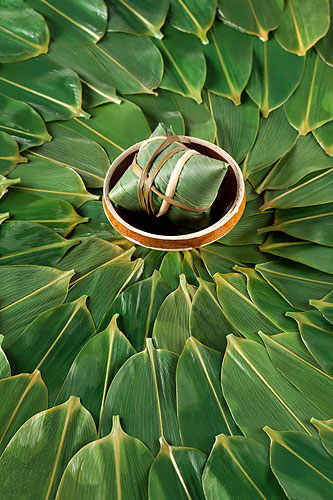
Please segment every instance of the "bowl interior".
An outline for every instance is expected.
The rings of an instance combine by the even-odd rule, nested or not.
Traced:
[[[137,212],[121,209],[116,209],[117,214],[126,222],[139,230],[158,235],[172,236],[185,235],[179,232],[175,226],[169,222],[166,216],[157,218],[151,217],[147,214],[143,212]],[[230,165],[221,184],[217,197],[214,202],[211,209],[211,224],[218,222],[229,210],[232,206],[236,197],[237,191],[237,180],[233,169]],[[131,164],[136,151],[132,151],[120,162],[110,178],[109,187],[108,191],[110,191]],[[215,151],[204,145],[195,143],[190,141],[186,141],[187,145],[205,155],[223,161],[228,161]]]

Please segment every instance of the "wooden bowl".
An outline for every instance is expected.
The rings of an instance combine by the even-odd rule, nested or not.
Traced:
[[[213,224],[202,230],[186,234],[175,233],[173,227],[160,221],[164,218],[157,219],[157,222],[143,212],[131,212],[115,208],[108,196],[111,189],[130,165],[135,154],[143,142],[136,143],[117,157],[109,168],[104,182],[103,199],[104,210],[110,222],[118,232],[134,243],[153,249],[169,251],[189,250],[203,246],[213,242],[225,235],[237,224],[245,208],[245,187],[242,173],[237,163],[229,154],[219,147],[207,141],[189,136],[180,136],[180,140],[189,147],[198,151],[203,154],[229,163],[229,167],[221,185],[218,195],[211,209]]]

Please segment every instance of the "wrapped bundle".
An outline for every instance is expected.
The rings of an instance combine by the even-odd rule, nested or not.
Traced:
[[[130,166],[109,193],[109,197],[116,207],[134,211],[143,211],[154,217],[164,216],[180,229],[187,230],[191,227],[197,230],[210,225],[210,209],[217,195],[220,186],[228,167],[226,163],[206,156],[184,145],[176,135],[169,129],[160,123],[148,140],[144,141]]]

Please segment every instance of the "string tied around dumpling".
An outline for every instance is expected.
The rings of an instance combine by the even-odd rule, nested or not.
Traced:
[[[158,146],[149,159],[146,165],[143,169],[137,163],[137,153],[134,158],[132,164],[132,168],[134,172],[139,178],[137,189],[138,197],[141,207],[149,215],[159,217],[166,214],[171,205],[182,209],[188,211],[199,213],[204,212],[209,209],[211,205],[200,207],[186,204],[174,199],[179,178],[182,171],[186,163],[192,156],[200,153],[185,146],[177,135],[169,136],[156,136],[146,140],[142,145],[140,149],[144,147],[150,142],[160,139],[164,139],[162,143]],[[156,178],[161,169],[170,158],[181,151],[185,152],[177,161],[169,179],[165,193],[161,193],[154,184]],[[155,160],[170,144],[178,144],[175,148],[165,154],[150,173],[150,170]],[[153,193],[162,198],[162,203],[156,215],[153,202]]]

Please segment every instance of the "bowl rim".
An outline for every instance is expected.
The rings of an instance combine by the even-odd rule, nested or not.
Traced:
[[[230,154],[218,146],[206,140],[190,136],[179,135],[180,140],[185,143],[193,143],[204,146],[222,156],[225,161],[229,163],[236,177],[237,187],[236,195],[232,205],[229,209],[218,221],[202,230],[182,235],[178,235],[174,236],[152,233],[142,230],[126,222],[118,213],[114,207],[112,202],[109,197],[109,187],[112,176],[122,161],[129,155],[138,150],[141,145],[145,140],[139,142],[134,144],[120,154],[111,164],[104,179],[103,192],[103,200],[109,210],[115,219],[130,231],[135,233],[145,238],[150,238],[151,240],[184,242],[189,239],[193,239],[200,238],[215,231],[224,225],[235,216],[240,208],[245,196],[245,185],[241,169],[237,163]],[[142,244],[127,236],[125,237],[137,244]]]

